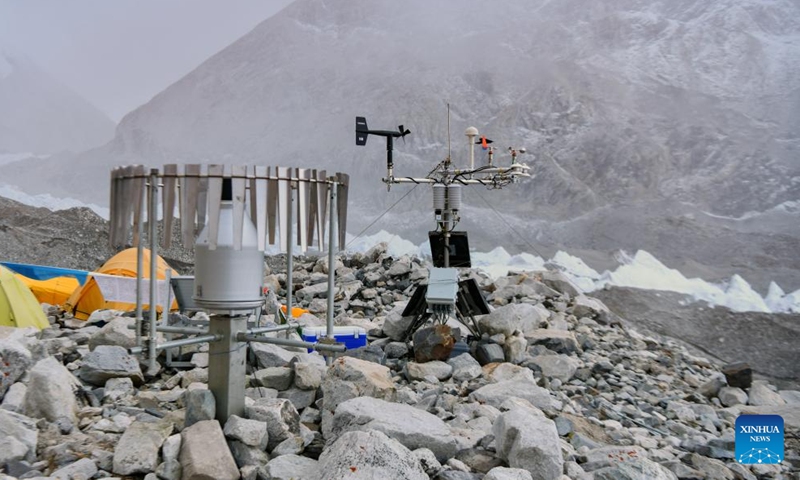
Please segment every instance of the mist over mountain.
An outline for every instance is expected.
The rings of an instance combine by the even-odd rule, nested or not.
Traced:
[[[115,125],[108,117],[72,90],[60,83],[23,55],[14,53],[0,45],[0,153],[7,152],[15,153],[26,152],[45,154],[67,150],[78,152],[104,144],[113,138]]]
[[[782,266],[800,237],[800,227],[781,228],[780,238],[763,243],[769,232],[751,232],[735,219],[797,200],[800,188],[800,4],[790,0],[685,0],[668,2],[561,0],[511,1],[488,4],[476,0],[431,2],[297,0],[121,120],[113,142],[79,156],[41,162],[38,167],[4,166],[26,189],[54,189],[64,171],[78,172],[98,188],[69,194],[95,202],[107,202],[108,167],[128,163],[248,163],[325,168],[352,174],[352,230],[364,226],[409,190],[398,186],[388,194],[378,180],[386,173],[382,139],[371,138],[366,148],[354,146],[354,116],[365,115],[373,128],[393,128],[402,122],[413,134],[395,146],[396,174],[423,175],[447,155],[447,103],[451,104],[453,159],[466,164],[464,128],[473,125],[495,141],[501,152],[509,146],[526,146],[534,178],[500,192],[479,192],[533,240],[601,251],[617,250],[620,236],[668,260],[675,258],[730,268],[733,263],[757,272],[764,264]],[[473,210],[465,222],[477,238],[491,238],[492,225],[500,225],[489,208],[468,190],[464,197]],[[426,212],[430,201],[428,189],[416,189],[404,211],[386,216],[397,228],[424,232],[431,224],[408,218],[409,207]],[[717,262],[724,252],[706,253],[719,228],[743,248],[737,261]],[[607,221],[618,206],[625,206],[624,226]],[[685,207],[696,215],[682,223]],[[676,232],[684,236],[681,242],[670,242]]]

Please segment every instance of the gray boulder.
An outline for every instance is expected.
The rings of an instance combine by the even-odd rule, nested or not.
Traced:
[[[32,365],[32,357],[30,351],[22,345],[16,341],[11,339],[0,339],[0,400],[3,398],[6,392]]]
[[[250,347],[256,357],[258,364],[261,368],[280,367],[287,367],[290,363],[299,353],[293,352],[276,345],[264,343],[251,343]]]
[[[0,409],[0,438],[11,439],[23,445],[26,450],[22,457],[27,461],[33,462],[36,457],[36,451],[38,439],[38,430],[34,421],[26,416]],[[19,448],[16,444],[8,445],[8,448]],[[6,455],[13,457],[17,455],[10,455],[7,451]],[[5,446],[0,448],[5,450]]]
[[[268,444],[268,434],[267,423],[263,421],[247,419],[235,415],[231,415],[225,424],[223,432],[226,437],[230,439],[239,441],[246,445],[259,448],[264,451]]]
[[[253,376],[258,385],[280,391],[286,390],[292,385],[294,378],[294,374],[292,369],[288,367],[268,367],[254,372]]]
[[[246,416],[251,420],[266,422],[268,434],[267,449],[270,451],[283,441],[292,436],[299,436],[301,433],[299,419],[299,415],[292,402],[286,399],[260,399],[255,401],[252,405],[246,406]]]
[[[779,393],[770,389],[763,381],[754,381],[751,386],[748,392],[748,401],[749,405],[758,406],[774,406],[783,405],[786,403]]]
[[[342,403],[337,407],[332,423],[331,438],[336,438],[351,430],[374,430],[379,431],[396,440],[409,449],[427,448],[433,452],[440,461],[445,461],[456,454],[457,444],[448,426],[439,418],[425,411],[408,405],[392,403],[369,397],[359,397]]]
[[[440,361],[431,361],[424,363],[408,362],[406,365],[406,376],[410,381],[423,379],[427,376],[435,376],[439,381],[449,379],[453,371],[453,367],[447,363]]]
[[[495,467],[490,470],[484,477],[483,480],[533,480],[531,474],[526,470],[517,468]]]
[[[326,367],[310,363],[296,363],[294,370],[294,383],[297,388],[304,390],[314,390],[320,387],[321,383],[326,371]]]
[[[180,453],[180,461],[183,473],[182,480],[205,480],[209,479],[222,480],[239,480],[240,474],[218,421],[214,420],[208,420],[199,422],[185,429],[181,433],[182,441]]]
[[[396,394],[395,386],[389,369],[384,366],[350,357],[341,357],[336,359],[328,370],[322,384],[323,397],[322,420],[322,434],[327,437],[330,432],[330,424],[334,412],[339,404],[353,398],[365,396],[393,401]]]
[[[27,416],[37,418],[44,418],[52,422],[62,418],[69,418],[73,423],[77,423],[76,413],[78,409],[74,391],[78,383],[72,374],[57,360],[53,357],[47,357],[36,363],[29,373],[28,386],[23,403],[23,411]]]
[[[560,379],[564,382],[569,381],[575,373],[579,365],[578,361],[571,357],[564,355],[541,355],[533,357],[531,361],[534,365],[538,366],[541,371],[543,376]]]
[[[600,469],[593,472],[593,478],[596,480],[678,480],[678,477],[670,470],[652,461],[645,458],[636,459],[619,463],[613,466]]]
[[[135,325],[135,318],[127,317],[116,317],[90,336],[88,343],[91,352],[101,345],[119,346],[127,349],[136,346],[136,334],[134,329],[128,327]]]
[[[575,298],[572,309],[572,313],[578,318],[585,317],[593,317],[598,314],[604,312],[609,312],[608,307],[599,300],[595,298],[584,295],[580,295]]]
[[[560,446],[560,442],[555,424],[540,411],[532,408],[516,407],[500,415],[495,422],[493,428],[498,456],[508,461],[509,466],[513,468],[520,468],[528,471],[534,480],[556,480],[561,476],[563,469],[563,457]]]
[[[492,335],[501,333],[508,337],[513,335],[515,331],[525,334],[538,328],[546,321],[550,314],[548,310],[540,305],[534,305],[526,303],[519,303],[517,304],[510,304],[496,309],[487,315],[482,316],[479,321],[479,325],[482,331]]]
[[[81,366],[78,371],[78,377],[85,382],[98,386],[103,386],[109,378],[129,377],[137,387],[144,383],[144,378],[137,360],[122,347],[118,346],[101,345],[83,358]]]
[[[530,380],[519,378],[486,385],[471,393],[469,396],[470,401],[478,402],[490,405],[499,408],[507,399],[515,397],[529,401],[532,405],[540,409],[546,410],[553,409],[559,406],[559,402],[552,396],[548,390],[540,387]]]
[[[463,353],[446,361],[453,368],[452,379],[457,382],[460,382],[472,380],[480,376],[483,372],[480,364],[469,353]]]
[[[216,401],[213,393],[206,389],[195,389],[193,390],[188,390],[183,393],[183,400],[186,410],[184,427],[188,427],[198,422],[214,419],[216,414]]]
[[[3,397],[0,408],[17,413],[21,412],[24,404],[25,396],[27,392],[27,386],[21,382],[17,382],[8,389]]]
[[[344,433],[334,443],[324,450],[319,459],[317,478],[321,480],[339,480],[345,478],[355,480],[428,480],[429,478],[412,452],[397,441],[388,437],[381,432],[372,430],[367,432],[355,431]]]
[[[738,387],[722,387],[717,394],[717,396],[723,406],[730,407],[735,405],[746,404],[748,401],[748,394]]]
[[[49,477],[60,480],[87,479],[91,479],[94,475],[98,473],[98,468],[94,461],[88,458],[83,458],[68,465],[64,466],[53,472]]]
[[[559,271],[543,271],[541,272],[537,272],[537,280],[549,287],[560,293],[568,295],[570,297],[574,297],[580,294],[580,290],[571,281],[566,275]]]
[[[274,480],[316,480],[318,478],[318,462],[310,458],[292,454],[287,454],[275,458],[269,461],[264,467],[264,472],[267,479]]]
[[[406,306],[406,302],[396,305],[387,315],[383,324],[383,333],[394,341],[404,341],[407,331],[413,320],[413,316],[403,317],[401,315]]]
[[[113,473],[120,475],[146,474],[155,471],[158,465],[159,450],[164,442],[171,434],[174,426],[171,422],[162,421],[153,423],[137,421],[131,424],[125,431],[116,446],[113,458]]]
[[[548,349],[558,353],[569,354],[579,351],[580,348],[574,333],[569,331],[549,329],[537,329],[525,335],[529,345],[543,345]]]

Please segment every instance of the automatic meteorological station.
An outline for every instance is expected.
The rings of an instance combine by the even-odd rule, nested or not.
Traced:
[[[425,177],[420,178],[395,176],[393,159],[394,139],[404,137],[411,132],[402,125],[396,130],[370,130],[364,117],[356,117],[356,145],[365,146],[369,135],[386,137],[387,175],[382,180],[390,190],[392,184],[428,184],[432,185],[434,217],[437,229],[428,233],[434,267],[429,270],[428,284],[417,287],[402,315],[415,317],[406,333],[407,340],[431,318],[434,324],[444,324],[452,315],[476,337],[480,337],[481,333],[475,316],[489,313],[489,308],[474,279],[459,280],[458,267],[471,267],[467,232],[454,230],[460,220],[459,212],[462,204],[462,187],[469,185],[481,185],[490,189],[499,189],[529,176],[530,167],[517,158],[525,152],[524,148],[509,147],[510,165],[503,166],[494,164],[494,148],[490,139],[480,135],[476,127],[466,128],[469,153],[469,165],[464,168],[457,167],[450,157],[450,125],[448,104],[448,155]],[[487,153],[487,164],[475,168],[475,145],[480,145]]]
[[[330,354],[346,350],[333,338],[334,282],[335,268],[328,268],[327,336],[315,343],[265,336],[271,333],[296,329],[300,326],[292,321],[292,256],[295,245],[304,253],[314,243],[321,252],[325,249],[326,226],[329,267],[335,265],[336,241],[340,247],[344,244],[347,212],[348,175],[339,173],[331,176],[313,169],[233,166],[227,169],[221,165],[173,165],[147,171],[141,165],[115,168],[111,173],[110,243],[114,249],[130,244],[138,247],[136,311],[137,346],[129,350],[149,362],[149,374],[157,373],[156,357],[162,349],[166,351],[168,366],[171,351],[186,345],[209,343],[209,388],[215,396],[217,417],[222,423],[231,415],[243,416],[244,408],[247,343],[258,342],[311,349]],[[171,282],[182,310],[207,311],[210,320],[171,325],[164,314],[158,322],[155,304],[172,305],[168,295],[164,303],[158,300],[157,281],[149,281],[149,296],[142,279],[144,226],[147,219],[151,256],[150,272],[157,272],[157,233],[158,211],[161,206],[163,224],[162,247],[170,247],[176,202],[179,207],[182,243],[195,249],[195,277],[174,277]],[[261,327],[248,319],[258,319],[265,300],[262,287],[264,279],[264,253],[267,243],[280,245],[281,250],[287,252],[287,273],[286,324]],[[159,343],[155,332],[186,337]],[[148,322],[143,321],[143,304],[149,304]]]

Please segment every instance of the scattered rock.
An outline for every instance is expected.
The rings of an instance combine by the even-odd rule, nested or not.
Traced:
[[[433,361],[445,361],[449,358],[455,344],[455,340],[452,334],[451,329],[448,325],[433,325],[435,326],[420,328],[413,334],[414,354],[416,362],[421,363]]]
[[[0,399],[3,399],[6,392],[23,374],[29,370],[33,362],[31,354],[29,350],[15,340],[7,339],[0,339]]]
[[[455,455],[457,447],[450,430],[444,422],[434,415],[410,406],[392,403],[371,397],[360,397],[343,402],[338,406],[332,423],[331,438],[337,438],[345,432],[353,430],[374,430],[379,431],[396,440],[409,449],[426,448],[432,451],[439,461],[444,461]]]
[[[512,336],[516,332],[520,332],[525,335],[537,329],[546,321],[549,316],[549,311],[545,308],[539,305],[533,305],[526,303],[514,303],[496,309],[489,314],[482,317],[478,322],[482,332],[486,332],[490,335],[498,334],[502,334],[508,337]]]
[[[428,476],[413,453],[397,441],[388,437],[382,432],[371,430],[366,432],[360,431],[347,432],[337,438],[335,442],[325,449],[319,459],[318,470],[318,479],[323,480],[339,480],[344,478],[357,479],[408,480],[428,480]]]
[[[211,391],[202,389],[196,390],[188,390],[183,393],[183,399],[186,410],[184,427],[188,427],[198,422],[210,420],[214,419],[216,414],[216,403],[214,395]]]
[[[135,326],[136,319],[131,317],[114,317],[105,325],[89,337],[88,344],[90,351],[94,351],[97,347],[102,345],[111,346],[117,346],[128,349],[136,346],[136,331],[128,327]]]
[[[483,371],[479,362],[473,357],[467,353],[462,354],[449,359],[447,362],[453,369],[452,374],[453,381],[460,382],[472,380],[482,375]]]
[[[182,479],[187,480],[224,479],[237,480],[240,476],[239,471],[232,455],[226,443],[222,429],[216,420],[209,420],[199,422],[181,431],[182,443],[180,453],[180,462],[183,473]]]
[[[514,397],[520,398],[528,401],[537,408],[544,410],[550,410],[556,408],[557,402],[551,395],[548,390],[538,386],[533,381],[523,380],[506,380],[484,386],[470,394],[470,400],[491,405],[498,408],[508,399]]]
[[[493,428],[498,456],[508,461],[509,467],[527,470],[535,480],[556,480],[561,476],[563,469],[563,457],[555,424],[537,409],[518,407],[501,414],[495,422]]]
[[[429,361],[425,363],[408,362],[406,365],[406,375],[409,380],[423,380],[425,377],[432,376],[441,381],[450,378],[454,369],[450,364],[440,361]]]
[[[753,382],[748,393],[748,404],[755,406],[766,406],[785,405],[785,401],[778,392],[769,389],[767,385],[762,382]]]
[[[752,381],[752,370],[748,363],[742,362],[737,362],[723,366],[721,370],[724,375],[728,385],[731,387],[746,389],[750,388]]]
[[[267,449],[271,450],[279,444],[291,436],[300,436],[300,431],[299,414],[291,402],[286,399],[260,399],[255,401],[252,405],[246,407],[246,415],[248,419],[266,423],[268,432],[268,444]]]
[[[170,435],[173,429],[173,424],[168,422],[157,422],[153,423],[138,421],[133,423],[127,428],[114,449],[113,464],[113,472],[119,475],[125,475],[144,474],[155,471],[158,465],[159,450],[164,442]]]
[[[484,343],[477,346],[475,356],[480,365],[484,365],[501,362],[505,361],[505,353],[500,345],[496,344]]]
[[[138,362],[135,358],[128,354],[124,348],[116,346],[99,345],[90,353],[83,358],[81,367],[78,372],[78,377],[88,383],[102,387],[108,379],[113,378],[126,377],[131,379],[136,386],[141,385],[145,381]]]
[[[28,386],[23,403],[23,411],[27,416],[37,418],[44,418],[50,421],[55,421],[60,418],[67,418],[76,423],[77,403],[73,391],[77,385],[77,381],[65,367],[53,357],[48,357],[38,361],[29,372]]]
[[[306,457],[292,454],[275,457],[264,466],[264,472],[267,479],[274,480],[315,480],[319,478],[318,465],[317,461]]]

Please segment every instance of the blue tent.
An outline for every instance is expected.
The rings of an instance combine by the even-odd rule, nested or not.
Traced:
[[[0,262],[0,264],[15,272],[35,280],[47,280],[52,278],[65,276],[76,278],[81,285],[86,283],[88,271],[61,268],[8,262]]]

